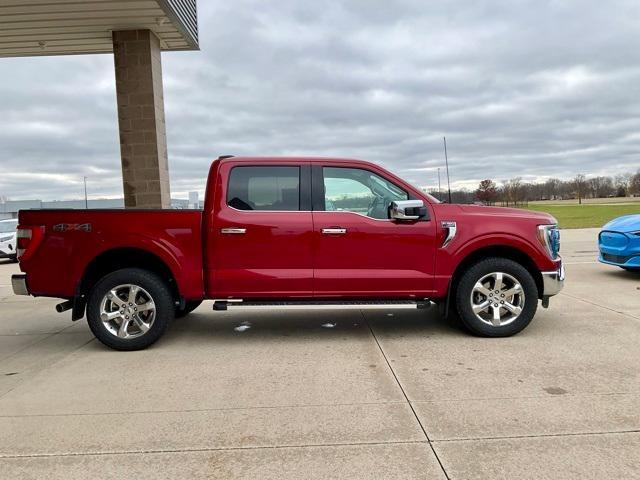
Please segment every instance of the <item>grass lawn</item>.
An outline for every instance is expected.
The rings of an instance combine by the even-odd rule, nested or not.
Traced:
[[[640,214],[640,203],[630,203],[626,204],[582,204],[560,205],[530,204],[527,209],[546,212],[554,216],[558,220],[560,228],[577,228],[600,227],[609,221],[619,216],[631,214]]]

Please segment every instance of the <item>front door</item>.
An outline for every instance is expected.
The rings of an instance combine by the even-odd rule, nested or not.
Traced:
[[[317,297],[370,298],[426,298],[434,291],[435,225],[429,205],[425,202],[429,214],[418,221],[400,222],[389,219],[389,206],[392,201],[418,198],[415,194],[384,177],[383,173],[361,168],[345,167],[329,164],[313,166],[314,242],[314,289]]]
[[[310,168],[308,164],[285,162],[270,164],[263,161],[255,166],[244,161],[227,161],[220,166],[219,178],[228,180],[216,186],[214,207],[206,244],[205,255],[209,282],[207,288],[209,298],[264,298],[309,297],[313,296],[312,235],[312,217],[310,205]]]

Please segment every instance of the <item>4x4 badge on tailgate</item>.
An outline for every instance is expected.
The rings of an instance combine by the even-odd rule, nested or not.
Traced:
[[[78,231],[91,232],[92,227],[90,223],[78,224],[68,224],[60,223],[62,224],[57,224],[52,227],[55,232],[59,232]]]

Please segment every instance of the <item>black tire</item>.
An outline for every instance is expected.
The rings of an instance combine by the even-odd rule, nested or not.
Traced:
[[[190,301],[185,301],[185,308],[176,308],[175,313],[175,318],[181,318],[186,316],[202,304],[202,300],[194,300]]]
[[[135,268],[129,268],[116,271],[105,276],[96,284],[89,295],[87,307],[87,320],[91,330],[98,340],[108,347],[118,350],[130,351],[143,349],[153,344],[163,335],[174,316],[174,302],[170,290],[162,279],[149,271]],[[146,291],[153,301],[155,309],[155,315],[149,329],[144,333],[138,332],[139,336],[132,338],[120,338],[106,327],[101,318],[101,304],[106,295],[115,287],[128,284],[135,285]]]
[[[532,320],[537,309],[538,299],[538,291],[535,281],[529,271],[520,264],[510,259],[495,257],[491,257],[479,261],[468,268],[461,276],[456,291],[456,308],[461,321],[468,330],[475,335],[487,337],[505,337],[513,335],[524,329]],[[495,272],[501,272],[510,275],[521,285],[524,298],[521,312],[512,322],[504,325],[491,325],[479,319],[473,311],[471,298],[474,287],[482,278]],[[500,311],[508,314],[501,307]]]
[[[640,268],[628,267],[621,267],[623,270],[634,273],[640,273]]]

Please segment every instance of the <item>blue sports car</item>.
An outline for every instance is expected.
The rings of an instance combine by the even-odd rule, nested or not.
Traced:
[[[640,272],[640,214],[622,216],[617,218],[604,225],[599,235],[599,262],[618,266],[627,270]]]

